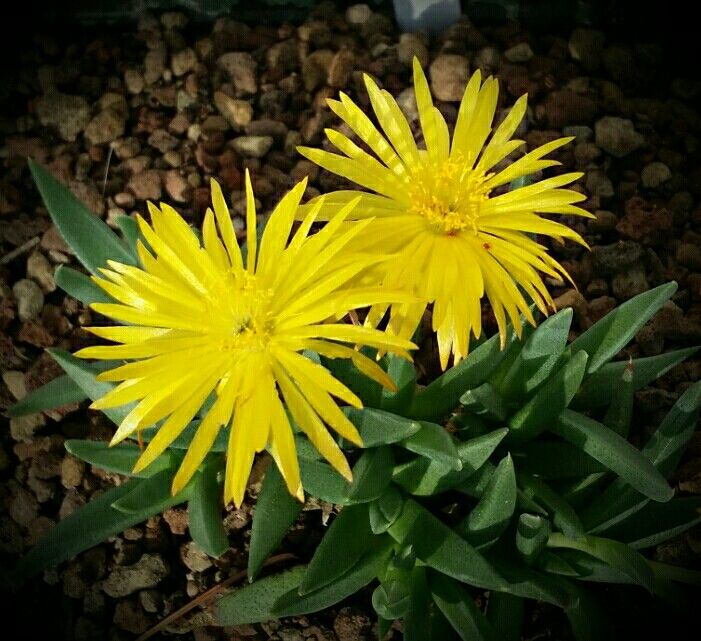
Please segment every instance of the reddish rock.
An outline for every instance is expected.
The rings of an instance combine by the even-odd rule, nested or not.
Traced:
[[[616,226],[616,230],[625,237],[647,245],[659,245],[668,237],[672,227],[672,216],[666,208],[659,208],[637,196],[628,200],[625,204],[625,215],[621,218]]]

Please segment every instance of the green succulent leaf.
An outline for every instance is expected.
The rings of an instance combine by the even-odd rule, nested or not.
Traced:
[[[278,547],[302,510],[303,504],[290,494],[283,478],[276,465],[272,464],[268,467],[265,475],[253,515],[251,538],[248,563],[248,571],[249,581],[255,579],[262,568],[265,561]]]
[[[520,597],[501,592],[492,592],[490,594],[486,613],[487,619],[491,625],[498,639],[505,641],[521,641],[523,624],[525,609],[525,600]]]
[[[477,387],[488,379],[510,352],[510,346],[514,344],[514,334],[510,331],[507,346],[502,350],[500,344],[499,335],[495,335],[471,351],[469,355],[457,365],[449,369],[415,396],[410,407],[408,415],[413,418],[432,421],[440,421],[457,406],[461,395],[467,390]]]
[[[211,463],[206,464],[193,480],[188,505],[188,527],[193,540],[201,550],[213,557],[218,558],[229,549],[229,542],[227,533],[224,527],[222,514],[223,506],[223,497],[221,485],[218,481],[218,474],[221,469],[221,462]],[[250,560],[253,555],[253,539],[249,556],[249,569],[251,564]],[[255,509],[259,510],[260,502]]]
[[[438,639],[448,641],[459,638],[432,598],[428,585],[427,570],[422,567],[415,567],[411,576],[411,605],[404,619],[404,640],[409,641],[424,641],[428,639]]]
[[[137,221],[133,218],[127,215],[121,215],[116,217],[115,221],[121,232],[125,243],[131,254],[136,265],[139,261],[138,254],[136,249],[137,241],[140,240],[144,242],[139,229]]]
[[[679,535],[701,522],[701,496],[674,498],[666,503],[649,502],[641,509],[621,523],[603,531],[607,538],[611,538],[625,543],[635,549],[643,549],[655,546]]]
[[[318,546],[314,555],[311,560],[299,589],[300,596],[317,590],[337,580],[354,566],[368,550],[374,538],[369,525],[368,508],[366,504],[346,506],[334,520]]]
[[[384,533],[394,522],[401,512],[404,500],[400,491],[394,486],[390,485],[378,499],[369,504],[369,516],[370,526],[374,534],[378,535]]]
[[[383,389],[381,385],[364,374],[357,369],[350,359],[344,358],[338,358],[334,359],[325,357],[321,357],[321,364],[325,367],[341,382],[354,392],[361,400],[365,408],[378,408],[381,404]],[[376,351],[365,347],[360,350],[363,354],[371,358],[375,358]]]
[[[129,495],[142,481],[138,479],[132,479],[123,484],[106,491],[98,497],[92,499],[69,516],[58,522],[19,562],[11,576],[14,581],[21,582],[42,571],[74,557],[81,552],[102,542],[145,520],[163,509],[160,505],[151,504],[136,512],[123,512],[113,508],[112,504]]]
[[[421,423],[411,420],[390,412],[378,409],[368,408],[359,409],[345,406],[344,412],[360,433],[365,448],[370,448],[397,442],[410,437],[421,430]]]
[[[348,481],[329,465],[317,460],[305,459],[300,457],[299,461],[301,478],[303,486],[308,493],[319,499],[333,504],[346,505],[350,502],[347,493]]]
[[[559,533],[552,533],[548,540],[548,547],[572,549],[584,552],[600,560],[626,575],[626,576],[652,593],[654,588],[654,578],[653,573],[646,559],[630,547],[620,542],[589,535],[575,539],[571,538]]]
[[[543,321],[528,338],[508,371],[498,385],[498,391],[506,399],[521,398],[530,394],[549,378],[552,373],[556,368],[565,349],[574,311],[570,308],[566,308]]]
[[[7,414],[11,417],[19,417],[38,413],[61,407],[70,404],[81,402],[87,397],[80,387],[67,375],[61,375],[48,383],[32,391],[8,409]]]
[[[82,264],[93,273],[97,274],[100,267],[104,267],[109,259],[132,265],[135,261],[130,251],[114,232],[96,215],[89,211],[85,205],[75,197],[69,189],[61,183],[46,169],[30,159],[29,168],[54,224]]]
[[[167,468],[139,481],[130,492],[120,497],[112,503],[112,507],[117,510],[129,514],[138,514],[146,512],[153,514],[163,511],[167,508],[187,500],[191,493],[193,483],[191,482],[177,495],[171,494],[171,486],[174,473],[173,469]]]
[[[466,391],[460,398],[460,402],[464,407],[466,411],[493,421],[505,421],[509,414],[509,408],[503,397],[499,393],[491,383],[487,382],[475,388]]]
[[[516,547],[519,552],[529,564],[534,562],[546,547],[547,541],[551,531],[550,521],[546,518],[538,514],[522,513],[519,517],[516,530]]]
[[[282,596],[296,591],[306,571],[306,566],[301,565],[261,579],[237,589],[228,592],[216,603],[215,617],[218,624],[224,626],[236,626],[268,621],[275,618],[273,611],[276,601]]]
[[[389,412],[401,414],[405,413],[408,409],[413,399],[416,387],[416,370],[413,362],[407,360],[392,354],[386,356],[387,362],[387,372],[397,386],[397,392],[392,392],[383,388],[381,396],[380,405],[381,409]]]
[[[490,588],[502,585],[503,581],[486,559],[472,546],[450,528],[439,520],[430,512],[411,499],[406,499],[400,515],[388,529],[388,533],[400,544],[411,545],[416,557],[430,567],[459,580],[479,587]]]
[[[458,473],[440,462],[423,457],[418,457],[414,460],[396,467],[393,476],[393,480],[408,492],[418,496],[423,496],[437,494],[457,486],[473,475],[476,471],[482,467],[508,432],[507,428],[503,428],[457,444],[457,450],[463,467]]]
[[[698,352],[699,347],[692,347],[669,352],[655,356],[635,359],[630,363],[626,361],[618,361],[605,364],[596,372],[586,377],[581,388],[573,400],[571,406],[575,410],[585,410],[605,406],[611,402],[621,391],[618,386],[625,371],[630,365],[632,369],[633,379],[632,384],[635,392],[665,374],[677,365]]]
[[[579,478],[586,475],[606,471],[606,468],[597,461],[577,447],[567,442],[562,441],[537,439],[526,443],[517,451],[513,453],[516,464],[519,470],[545,480]]]
[[[457,529],[472,544],[479,548],[495,541],[507,527],[516,507],[517,491],[516,476],[511,456],[507,454],[499,463],[490,479],[484,494],[470,513]]]
[[[554,374],[526,404],[509,420],[510,433],[509,438],[515,441],[520,442],[531,439],[547,429],[568,405],[579,388],[584,376],[588,356],[586,352],[580,350]]]
[[[584,529],[580,520],[573,508],[558,494],[547,485],[536,477],[523,473],[518,473],[518,484],[525,496],[544,508],[552,517],[552,521],[555,526],[569,536],[576,537],[583,535]]]
[[[462,470],[462,463],[454,440],[448,432],[442,426],[427,422],[421,422],[421,429],[413,435],[399,442],[401,446],[410,451],[443,464],[453,470],[458,471]]]
[[[112,303],[115,301],[86,275],[74,269],[61,264],[56,270],[54,276],[56,284],[67,293],[87,306],[96,303]]]
[[[571,586],[570,590],[572,595],[570,603],[565,609],[573,633],[577,641],[608,641],[614,638],[613,633],[614,627],[598,599],[589,591],[580,586]]]
[[[396,579],[391,579],[381,583],[374,591],[372,595],[372,604],[374,609],[378,616],[384,619],[391,620],[403,617],[408,611],[411,605],[411,595],[409,582]]]
[[[463,641],[495,641],[499,638],[488,620],[477,607],[473,597],[455,580],[436,572],[430,572],[429,577],[429,585],[433,599],[445,617],[450,623]]]
[[[627,438],[630,431],[634,402],[634,365],[632,360],[624,369],[616,386],[616,393],[613,397],[610,405],[603,420],[603,424],[607,427],[623,437]]]
[[[146,478],[172,465],[172,459],[169,452],[165,452],[151,465],[140,473],[134,474],[132,470],[141,453],[140,449],[135,445],[124,443],[111,447],[107,442],[99,441],[68,439],[64,444],[67,451],[74,456],[90,464],[110,472],[141,478]]]
[[[391,482],[394,463],[394,457],[390,447],[385,446],[366,450],[358,460],[353,469],[353,481],[347,488],[347,495],[352,502],[366,502],[375,500],[383,494]]]
[[[347,572],[322,588],[313,592],[300,596],[296,587],[277,598],[274,604],[271,618],[277,618],[305,614],[318,611],[332,606],[366,586],[378,576],[386,565],[392,549],[391,540],[387,537],[369,537],[374,539],[368,552]]]
[[[676,291],[677,283],[670,282],[633,297],[615,309],[598,321],[590,328],[578,337],[568,348],[569,353],[574,354],[582,349],[589,354],[587,373],[591,374],[597,371],[606,363],[616,356],[621,350],[637,333]]]
[[[669,486],[664,477],[656,468],[652,462],[632,445],[615,432],[600,423],[581,414],[566,409],[560,416],[554,427],[555,433],[577,446],[615,473],[641,493],[653,500],[664,502],[672,497],[673,489]]]

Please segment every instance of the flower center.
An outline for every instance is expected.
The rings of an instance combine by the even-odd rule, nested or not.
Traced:
[[[478,230],[477,222],[482,204],[488,199],[489,190],[484,186],[485,174],[471,169],[463,156],[458,155],[437,165],[433,164],[422,164],[412,174],[408,190],[411,211],[425,218],[435,232],[451,235],[467,230],[477,234]]]
[[[241,276],[235,279],[228,274],[221,284],[225,286],[211,292],[212,313],[219,315],[216,332],[221,340],[221,349],[226,351],[239,350],[262,351],[267,347],[273,328],[273,323],[270,305],[273,295],[273,290],[259,287],[255,277],[244,271]],[[210,319],[210,323],[215,319]]]

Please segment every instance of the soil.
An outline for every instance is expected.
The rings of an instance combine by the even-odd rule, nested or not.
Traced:
[[[237,230],[243,230],[243,170],[248,166],[263,213],[300,178],[309,175],[308,196],[340,187],[343,182],[296,155],[297,144],[322,145],[323,128],[339,124],[325,103],[342,89],[367,108],[361,73],[370,72],[396,97],[416,131],[418,124],[411,92],[411,61],[416,55],[428,71],[438,106],[452,125],[467,74],[478,68],[501,79],[500,109],[506,109],[525,91],[531,104],[520,133],[530,148],[566,134],[577,138],[557,156],[565,169],[586,172],[575,188],[588,195],[583,207],[596,214],[596,220],[566,220],[591,244],[591,252],[572,245],[552,247],[553,253],[570,270],[578,290],[549,281],[559,306],[575,308],[574,336],[618,304],[651,287],[673,279],[680,283],[677,294],[639,334],[624,355],[652,355],[701,342],[701,82],[681,69],[667,47],[584,28],[562,33],[537,33],[513,22],[478,27],[465,19],[436,38],[398,32],[390,17],[361,4],[342,9],[322,2],[300,23],[246,25],[227,16],[207,24],[191,22],[183,12],[141,16],[138,23],[100,28],[46,29],[22,40],[0,85],[0,369],[0,411],[62,372],[44,349],[54,347],[75,350],[90,340],[80,327],[91,322],[92,312],[56,288],[52,273],[58,264],[78,264],[50,221],[26,168],[28,155],[50,168],[98,216],[113,224],[117,214],[144,212],[146,199],[164,199],[198,226],[210,199],[208,177],[216,176],[231,199]],[[252,507],[262,471],[257,467],[245,506],[226,513],[231,549],[221,559],[210,559],[190,544],[186,511],[176,507],[42,575],[9,599],[14,615],[2,625],[19,630],[13,638],[133,639],[206,590],[245,568]],[[7,422],[0,436],[0,562],[8,567],[53,525],[120,478],[85,465],[64,452],[65,438],[108,439],[113,429],[103,416],[77,405]],[[373,637],[374,617],[366,593],[322,614],[233,629],[208,628],[199,607],[155,635],[194,639],[360,640]],[[654,426],[683,390],[700,377],[701,361],[697,356],[636,395],[636,418],[642,426]],[[333,507],[309,503],[282,550],[309,559]],[[700,565],[701,533],[698,528],[656,550],[657,557],[689,568]],[[701,439],[698,432],[674,481],[684,492],[701,494]],[[529,625],[529,638],[563,638],[565,627],[558,613],[536,607]],[[425,370],[435,369],[430,343],[421,356]],[[115,588],[115,575],[134,579]]]

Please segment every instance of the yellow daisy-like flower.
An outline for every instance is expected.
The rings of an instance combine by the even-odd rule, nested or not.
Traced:
[[[485,293],[494,311],[503,345],[505,340],[507,314],[520,336],[520,312],[531,324],[535,322],[519,286],[545,314],[555,307],[539,272],[555,278],[569,277],[563,267],[530,234],[544,234],[562,242],[566,237],[586,246],[580,235],[564,225],[542,217],[538,213],[593,216],[573,204],[585,199],[584,194],[561,188],[580,178],[582,173],[567,173],[497,195],[497,187],[559,163],[544,156],[573,139],[561,138],[534,149],[506,167],[496,166],[525,142],[511,139],[526,112],[527,96],[520,97],[502,123],[493,132],[493,122],[498,99],[498,81],[490,77],[483,84],[479,70],[471,77],[460,105],[452,141],[445,120],[432,101],[430,90],[420,64],[414,59],[414,89],[426,149],[418,148],[408,123],[394,98],[366,75],[365,84],[381,130],[342,92],[339,100],[328,100],[329,106],[373,153],[368,153],[338,131],[326,129],[327,138],[342,153],[338,154],[302,146],[299,153],[322,167],[376,193],[342,190],[325,195],[324,219],[334,220],[349,202],[360,196],[360,203],[347,220],[374,219],[352,245],[357,250],[394,254],[386,264],[382,282],[389,287],[407,286],[423,303],[378,304],[371,309],[366,323],[375,327],[391,306],[389,332],[409,338],[417,326],[428,301],[433,303],[433,328],[437,333],[442,368],[446,368],[451,351],[456,362],[468,355],[470,331],[478,338],[481,333],[480,301]]]
[[[240,506],[255,454],[268,447],[292,494],[304,499],[293,433],[281,396],[295,421],[322,455],[347,479],[352,478],[349,465],[326,425],[353,443],[361,445],[359,433],[337,405],[332,395],[358,408],[362,402],[322,366],[299,353],[306,349],[331,358],[350,358],[361,371],[390,389],[393,382],[376,363],[345,343],[365,345],[409,357],[410,342],[369,328],[329,322],[329,318],[339,318],[352,309],[401,299],[407,295],[376,287],[346,287],[347,283],[378,261],[378,257],[344,252],[344,247],[367,227],[367,221],[338,230],[357,202],[351,200],[321,232],[308,236],[320,206],[311,209],[290,241],[289,236],[307,180],[296,185],[280,202],[271,215],[258,247],[254,195],[246,172],[247,220],[247,256],[244,264],[221,188],[212,180],[213,211],[207,210],[202,232],[203,244],[176,211],[164,204],[159,208],[149,203],[152,225],[137,219],[146,244],[137,243],[142,268],[111,262],[95,282],[117,302],[92,304],[93,310],[129,325],[87,328],[94,334],[119,344],[86,348],[76,354],[84,358],[133,360],[99,375],[99,380],[121,382],[91,407],[104,409],[137,402],[115,432],[112,445],[142,429],[163,421],[135,466],[138,472],[155,460],[195,417],[213,391],[217,397],[201,421],[173,482],[173,494],[184,488],[210,450],[220,429],[229,426],[224,498]]]

